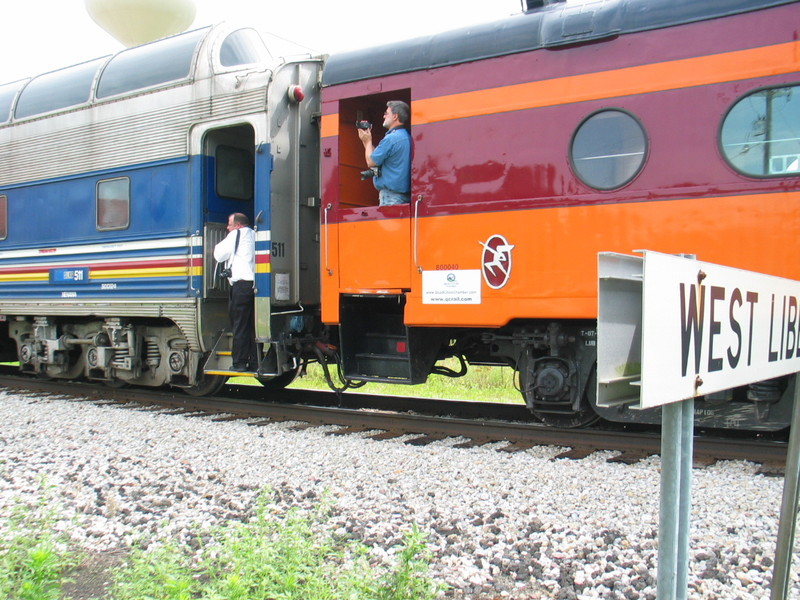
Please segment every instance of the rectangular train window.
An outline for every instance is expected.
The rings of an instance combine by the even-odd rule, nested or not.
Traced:
[[[391,100],[401,100],[411,105],[411,89],[401,89],[381,93],[342,99],[339,104],[338,168],[339,186],[339,203],[342,208],[358,208],[378,205],[378,192],[374,187],[372,178],[363,178],[362,174],[367,168],[364,148],[355,125],[356,121],[367,121],[372,124],[373,142],[376,148],[385,134],[382,124],[384,114],[387,108],[386,103]],[[408,123],[409,131],[414,124]]]
[[[3,240],[7,238],[7,196],[3,195],[0,195],[0,240]]]
[[[216,148],[216,192],[219,197],[248,201],[253,199],[254,179],[254,158],[251,151],[226,145],[221,145]]]
[[[124,229],[129,226],[130,204],[130,181],[128,177],[116,178],[97,182],[97,198],[96,202],[97,230],[111,230]]]

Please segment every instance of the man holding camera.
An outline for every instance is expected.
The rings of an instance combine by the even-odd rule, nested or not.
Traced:
[[[384,206],[410,203],[411,138],[406,126],[410,120],[410,110],[407,103],[395,100],[387,102],[387,109],[384,114],[383,127],[388,130],[376,149],[373,145],[371,125],[365,122],[357,123],[359,136],[364,146],[367,165],[375,172],[373,183],[379,194],[379,205]]]
[[[229,313],[233,335],[232,352],[232,371],[254,371],[258,365],[255,337],[254,301],[255,259],[255,231],[250,228],[247,216],[241,213],[235,213],[228,216],[228,235],[214,247],[214,257],[217,262],[224,263],[229,272],[228,279],[230,284]]]

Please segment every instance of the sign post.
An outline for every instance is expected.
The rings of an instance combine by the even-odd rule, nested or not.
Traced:
[[[659,551],[657,581],[658,599],[686,600],[688,587],[688,560],[691,499],[694,411],[693,398],[665,405],[662,412],[661,471],[661,489],[659,519]]]
[[[682,600],[687,597],[688,563],[694,412],[694,398],[778,377],[800,372],[800,282],[654,252],[645,252],[643,257],[606,253],[599,254],[599,276],[597,402],[602,408],[632,403],[635,408],[662,408],[662,457],[658,579],[658,600]],[[793,543],[799,494],[800,466],[800,384],[795,376],[795,403],[773,585],[772,600],[784,600]]]
[[[796,374],[794,378],[794,401],[792,421],[785,468],[785,478],[779,525],[775,560],[770,600],[787,600],[790,586],[790,575],[791,557],[793,552],[796,528],[798,502],[800,501],[800,490],[798,484],[800,477],[800,375]]]

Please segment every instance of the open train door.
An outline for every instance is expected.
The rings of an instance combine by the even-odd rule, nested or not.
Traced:
[[[439,343],[429,338],[421,328],[414,329],[406,326],[406,299],[413,285],[413,204],[378,206],[378,194],[368,173],[364,148],[357,131],[356,122],[364,120],[372,124],[373,143],[377,146],[385,133],[382,124],[387,101],[402,100],[411,105],[411,89],[384,90],[374,93],[372,84],[360,95],[353,95],[353,89],[332,87],[325,89],[322,154],[322,169],[324,184],[322,221],[324,228],[322,255],[323,322],[339,324],[341,357],[344,375],[346,379],[411,384],[423,383]]]
[[[197,158],[200,176],[195,178],[195,185],[199,187],[202,205],[203,257],[203,281],[201,323],[206,349],[211,350],[208,354],[205,368],[206,374],[216,374],[220,371],[225,372],[230,366],[230,325],[227,308],[228,304],[229,283],[216,275],[217,265],[213,255],[214,248],[227,234],[228,216],[233,213],[244,213],[255,227],[257,189],[262,178],[258,173],[260,168],[257,150],[257,139],[264,136],[267,127],[256,118],[235,123],[217,124],[206,124],[196,127],[192,134],[193,144],[198,149]]]
[[[206,297],[211,300],[223,296],[227,302],[228,285],[214,276],[213,246],[226,235],[227,217],[235,211],[248,215],[255,234],[255,336],[261,352],[257,376],[263,382],[297,370],[298,362],[283,353],[282,334],[292,326],[292,317],[303,316],[306,307],[319,306],[319,221],[318,217],[319,105],[317,82],[321,61],[310,59],[282,65],[275,70],[267,94],[265,110],[248,116],[245,124],[233,124],[207,131],[204,144],[204,210]],[[226,321],[222,336],[217,336],[216,347],[206,366],[206,373],[227,373],[231,365],[230,342],[225,340],[230,324]]]
[[[338,234],[333,244],[329,243],[323,250],[325,263],[336,282],[337,291],[342,294],[403,294],[410,286],[410,268],[411,212],[410,204],[378,207],[378,191],[374,186],[367,167],[364,148],[357,133],[356,121],[369,121],[372,125],[373,140],[376,147],[385,133],[382,123],[387,100],[410,100],[409,89],[340,99],[336,104],[338,109],[333,127],[336,138],[330,139],[330,131],[325,132],[327,146],[323,154],[323,167],[334,168],[334,175],[338,180],[335,188],[329,188],[333,193],[326,193],[323,219],[328,224],[334,224]]]

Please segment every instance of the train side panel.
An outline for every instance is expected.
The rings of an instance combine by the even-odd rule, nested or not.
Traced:
[[[202,29],[120,52],[114,56],[37,77],[19,86],[6,121],[0,123],[0,205],[3,227],[0,243],[0,311],[13,344],[5,348],[6,359],[19,359],[21,370],[64,378],[87,377],[114,384],[175,385],[194,393],[208,393],[226,378],[204,375],[203,364],[228,327],[226,283],[214,278],[213,246],[224,236],[229,213],[244,212],[256,226],[258,341],[271,340],[273,305],[317,304],[318,245],[313,235],[317,215],[297,217],[300,193],[315,203],[316,177],[299,184],[299,154],[312,162],[303,169],[316,173],[319,132],[312,125],[320,60],[303,60],[292,63],[270,59],[253,30],[222,27]],[[302,106],[302,133],[297,125],[300,107],[286,95],[289,84],[307,86],[310,100]],[[272,258],[274,228],[279,247],[292,244],[277,255],[278,276],[288,279],[286,286],[273,284]],[[301,261],[315,273],[301,284]],[[299,241],[300,220],[309,231],[308,242]],[[284,136],[291,127],[297,129],[291,139]]]
[[[798,90],[797,2],[723,14],[587,41],[361,78],[354,76],[323,89],[323,200],[332,206],[325,218],[329,268],[323,272],[324,320],[341,324],[352,376],[414,383],[421,381],[437,356],[408,357],[415,335],[439,346],[439,355],[463,353],[474,361],[512,364],[519,372],[527,402],[540,416],[580,414],[583,396],[591,402],[597,302],[597,252],[632,252],[638,249],[694,254],[704,260],[795,279],[800,278],[800,251],[793,241],[800,233],[800,145],[780,119],[798,123]],[[373,193],[354,177],[361,163],[353,120],[376,117],[386,99],[408,100],[412,110],[412,202],[399,213],[374,206]],[[788,422],[786,384],[774,383],[770,391],[747,391],[747,427],[782,428]],[[347,333],[353,303],[363,315],[373,297],[377,346],[361,343]],[[768,106],[773,118],[768,124],[745,123],[748,103]],[[738,423],[743,411],[730,402],[705,424]],[[398,358],[407,358],[409,375],[382,376]],[[658,419],[605,413],[605,417],[620,420]],[[758,153],[767,166],[740,156],[742,152]],[[571,425],[571,415],[552,421]],[[386,298],[393,297],[398,308],[390,309]],[[360,358],[383,355],[384,361]]]

